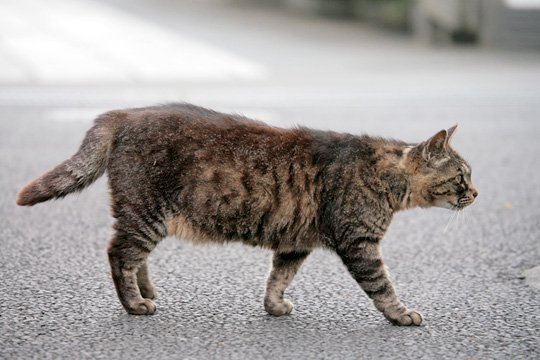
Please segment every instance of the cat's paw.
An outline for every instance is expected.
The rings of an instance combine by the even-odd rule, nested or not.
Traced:
[[[294,306],[291,302],[285,299],[277,301],[268,299],[265,299],[264,304],[265,309],[267,313],[274,316],[278,316],[289,315],[292,311]]]
[[[150,315],[154,314],[156,310],[156,306],[155,304],[152,300],[148,299],[143,299],[138,301],[131,303],[127,306],[126,307],[127,312],[134,315]]]
[[[406,312],[398,315],[397,316],[385,315],[386,317],[392,324],[400,326],[420,326],[423,320],[423,316],[418,311],[412,310],[407,310]]]

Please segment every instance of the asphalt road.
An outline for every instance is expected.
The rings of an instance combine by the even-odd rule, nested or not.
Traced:
[[[396,35],[379,33],[349,23],[329,22],[250,9],[193,6],[177,9],[167,2],[151,8],[142,0],[116,5],[150,21],[158,20],[168,31],[186,33],[206,41],[214,40],[228,50],[262,63],[269,73],[265,79],[248,82],[149,83],[84,85],[25,83],[0,87],[0,358],[107,359],[276,359],[412,359],[531,359],[540,357],[540,291],[522,273],[540,264],[540,157],[540,55],[426,47]],[[196,247],[179,240],[168,238],[152,253],[150,265],[158,292],[156,315],[147,317],[128,316],[118,303],[111,280],[105,251],[111,226],[105,177],[79,195],[29,208],[17,208],[14,195],[21,185],[75,152],[94,114],[103,109],[172,100],[187,100],[222,110],[242,112],[279,126],[303,125],[340,131],[375,134],[419,142],[438,130],[459,123],[454,146],[472,164],[474,180],[480,194],[475,204],[443,231],[453,213],[441,209],[408,211],[397,215],[383,244],[384,257],[403,301],[422,312],[426,322],[419,328],[392,327],[374,308],[335,255],[319,250],[309,257],[287,293],[296,306],[290,317],[274,318],[265,314],[261,301],[271,253],[238,245]],[[194,23],[212,24],[222,30],[212,32],[212,26],[194,27]]]

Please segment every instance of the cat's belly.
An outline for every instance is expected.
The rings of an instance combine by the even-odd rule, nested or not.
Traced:
[[[190,241],[196,244],[215,243],[222,243],[227,240],[224,238],[220,238],[214,234],[211,235],[204,232],[203,230],[199,229],[190,223],[185,217],[181,215],[177,215],[170,219],[167,224],[168,235],[177,237],[177,238]]]
[[[240,242],[247,245],[261,247],[282,252],[304,251],[308,251],[321,246],[319,236],[313,231],[308,230],[304,231],[295,231],[296,236],[292,236],[284,232],[280,234],[268,236],[269,232],[263,232],[260,234],[252,236],[236,236],[207,230],[199,227],[190,222],[184,215],[176,215],[167,221],[167,230],[169,236],[173,236],[179,239],[186,240],[198,245],[214,243],[221,244],[232,242]]]

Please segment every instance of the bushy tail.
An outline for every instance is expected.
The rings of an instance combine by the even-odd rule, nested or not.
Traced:
[[[70,193],[82,190],[98,179],[105,171],[107,166],[109,154],[115,132],[112,125],[107,124],[106,118],[98,118],[95,124],[87,133],[78,151],[69,159],[60,164],[40,177],[28,183],[18,192],[16,201],[18,205],[30,206],[55,198],[60,198],[65,196]]]

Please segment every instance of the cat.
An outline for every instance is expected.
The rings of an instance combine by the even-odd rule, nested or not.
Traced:
[[[216,243],[240,242],[273,250],[272,268],[267,280],[264,307],[269,314],[277,316],[290,314],[294,306],[284,297],[284,292],[305,259],[316,248],[330,249],[339,256],[352,276],[388,320],[395,325],[420,325],[424,319],[419,312],[409,309],[399,300],[381,256],[380,243],[395,213],[409,208],[434,206],[457,210],[472,204],[478,194],[471,181],[471,167],[449,144],[457,125],[438,132],[426,141],[415,144],[374,137],[303,128],[281,129],[237,115],[229,115],[188,104],[171,104],[144,108],[111,111],[99,116],[74,155],[48,172],[24,186],[17,195],[17,204],[29,206],[84,189],[107,171],[115,233],[107,250],[112,276],[120,302],[129,314],[152,314],[156,311],[155,290],[151,282],[147,262],[148,255],[162,239],[170,235],[197,243],[212,242]]]

